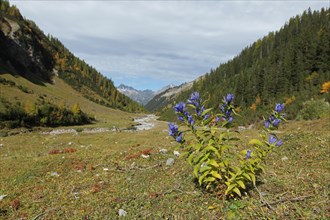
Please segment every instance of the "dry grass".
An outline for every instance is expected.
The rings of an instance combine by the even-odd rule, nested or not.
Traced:
[[[53,135],[34,132],[1,138],[0,159],[0,195],[8,195],[0,203],[0,219],[117,219],[120,207],[128,212],[127,219],[330,219],[329,195],[330,172],[329,119],[306,122],[290,122],[284,126],[284,131],[280,135],[286,142],[270,159],[267,164],[267,173],[262,176],[258,189],[261,195],[255,189],[249,192],[250,196],[235,200],[225,201],[201,190],[195,183],[191,175],[191,169],[183,159],[175,158],[174,166],[165,166],[166,160],[171,157],[176,146],[167,136],[167,125],[161,122],[152,130],[140,132],[111,132],[91,134],[85,133]],[[257,135],[254,129],[242,132],[242,138]],[[161,148],[169,149],[168,154],[158,153]],[[142,158],[140,154],[150,154],[149,159]],[[62,153],[54,154],[48,153],[56,150]],[[261,201],[268,201],[270,208]],[[132,155],[139,155],[128,159]],[[288,160],[281,160],[286,156]]]

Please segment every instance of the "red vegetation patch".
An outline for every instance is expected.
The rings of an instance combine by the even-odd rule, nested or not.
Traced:
[[[151,148],[146,149],[142,150],[135,154],[129,155],[124,159],[127,160],[128,160],[140,157],[142,154],[145,155],[151,155],[151,152],[154,150]]]
[[[48,154],[58,154],[63,153],[59,150],[57,149],[53,149],[49,151]]]
[[[92,193],[96,193],[100,191],[101,189],[101,188],[100,184],[96,183],[93,185],[91,192],[92,190]]]
[[[48,152],[48,154],[60,154],[69,153],[73,153],[77,151],[77,149],[73,148],[66,148],[62,150],[57,149],[53,149]]]
[[[63,151],[63,153],[73,153],[77,151],[75,148],[65,148]]]
[[[12,201],[11,206],[14,210],[18,210],[18,209],[20,206],[20,200],[18,199],[16,199]]]

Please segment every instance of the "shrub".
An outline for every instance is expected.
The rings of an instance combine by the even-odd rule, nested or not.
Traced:
[[[277,104],[269,117],[264,119],[264,127],[260,135],[260,139],[252,139],[249,143],[249,149],[242,150],[238,153],[238,139],[231,127],[234,119],[237,114],[233,104],[234,98],[234,94],[229,94],[223,99],[219,114],[212,112],[212,108],[206,109],[205,104],[199,96],[199,92],[193,92],[187,103],[181,102],[174,106],[174,109],[179,121],[183,123],[186,130],[181,132],[178,126],[169,122],[169,135],[173,137],[182,147],[187,160],[193,167],[193,174],[200,185],[217,194],[224,192],[225,195],[230,197],[241,196],[241,192],[255,185],[258,177],[264,169],[263,165],[269,154],[276,148],[284,143],[277,138],[275,132],[281,122],[285,120],[282,114],[284,108],[284,104]]]
[[[327,102],[323,99],[318,99],[316,100],[310,100],[303,103],[303,107],[299,112],[297,116],[297,120],[308,120],[319,119],[328,115],[330,111],[330,106],[328,102]]]

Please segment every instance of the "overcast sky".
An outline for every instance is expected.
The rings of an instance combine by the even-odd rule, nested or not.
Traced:
[[[307,9],[318,10],[323,7],[329,8],[329,0],[265,1],[165,1],[111,1],[85,1],[14,0],[9,3],[16,5],[20,10],[23,16],[33,21],[47,34],[49,33],[61,40],[63,44],[77,56],[96,68],[104,75],[113,80],[116,86],[122,83],[140,89],[148,89],[157,90],[171,83],[179,84],[193,80],[237,55],[245,47],[272,31],[278,30],[291,18]]]

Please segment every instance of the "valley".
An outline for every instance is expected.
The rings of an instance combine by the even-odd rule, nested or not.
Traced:
[[[134,13],[120,1],[80,2],[65,9],[78,20],[67,30],[70,18],[63,15],[64,25],[55,28],[68,31],[61,41],[50,34],[45,34],[34,21],[26,19],[17,7],[6,0],[0,1],[0,220],[51,219],[282,219],[330,219],[330,159],[330,68],[329,7],[313,11],[309,8],[289,20],[278,30],[274,30],[246,47],[237,55],[219,64],[220,56],[229,57],[228,47],[238,47],[232,43],[220,44],[225,32],[233,32],[240,37],[245,29],[237,25],[232,29],[218,22],[218,13],[209,13],[212,19],[204,24],[202,18],[207,17],[213,4],[232,4],[225,1],[208,2],[202,7],[194,2],[156,2],[160,4],[169,4],[170,14],[161,7],[138,1]],[[176,9],[182,3],[195,7],[190,16],[176,20],[181,14],[190,11]],[[89,20],[77,12],[81,9],[100,13]],[[107,19],[95,21],[103,14],[117,16],[125,25]],[[160,90],[137,89],[125,84],[149,86]],[[237,2],[247,16],[253,7]],[[53,27],[63,17],[57,15],[46,27]],[[153,20],[162,12],[168,16],[154,25]],[[180,23],[198,18],[190,29]],[[151,12],[148,22],[143,21],[144,10]],[[84,60],[85,58],[99,67],[102,73]],[[205,64],[211,71],[203,73],[199,72]],[[206,10],[204,14],[195,14],[197,8]],[[43,0],[30,3],[41,7]],[[86,30],[81,25],[94,21]],[[162,25],[170,21],[174,29]],[[214,59],[218,67],[210,68]],[[208,29],[214,19],[216,26]],[[39,10],[38,15],[48,17]],[[125,20],[136,16],[129,23]],[[101,8],[106,3],[109,8]]]

